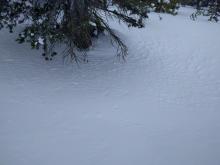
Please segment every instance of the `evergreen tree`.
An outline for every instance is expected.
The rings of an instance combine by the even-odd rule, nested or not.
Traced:
[[[153,1],[154,3],[155,9],[156,12],[161,13],[168,13],[174,15],[178,14],[177,13],[177,9],[179,8],[178,4],[178,0],[168,0],[170,1],[166,0],[159,0],[157,1],[155,1],[157,2]]]
[[[217,22],[218,22],[218,18],[220,15],[220,1],[218,0],[214,0],[212,1],[208,4],[207,16],[208,14],[209,18],[210,16],[209,21],[213,21],[213,20]]]
[[[219,21],[220,11],[220,0],[197,0],[197,2],[196,7],[197,11],[191,15],[191,19],[195,20],[199,15],[207,16],[210,18],[207,20],[212,21],[218,22]]]
[[[100,33],[107,32],[113,41],[118,47],[118,56],[124,58],[127,53],[127,47],[114,32],[109,26],[106,20],[106,17],[112,17],[123,21],[129,26],[142,28],[144,26],[143,19],[147,18],[147,14],[150,10],[154,10],[158,12],[167,12],[175,15],[175,11],[177,3],[176,0],[172,0],[168,2],[164,2],[160,0],[82,0],[0,0],[0,29],[4,27],[8,28],[11,33],[18,24],[25,24],[25,27],[18,37],[17,42],[22,43],[27,42],[31,43],[32,48],[37,48],[35,49],[43,48],[44,52],[43,54],[46,60],[51,60],[54,55],[56,55],[54,48],[57,43],[64,43],[66,46],[65,55],[70,55],[74,61],[78,61],[85,60],[84,53],[76,53],[86,50],[92,45],[93,37],[98,37]]]

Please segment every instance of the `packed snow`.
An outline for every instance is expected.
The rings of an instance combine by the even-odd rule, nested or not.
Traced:
[[[125,63],[115,56],[116,49],[112,48],[108,39],[102,35],[100,40],[95,41],[95,45],[88,53],[88,63],[76,65],[68,62],[57,56],[53,61],[44,61],[39,51],[30,49],[29,45],[18,45],[14,40],[17,34],[10,34],[5,30],[0,31],[0,165],[147,165],[220,165],[220,159],[220,28],[220,23],[209,22],[206,17],[200,17],[195,21],[190,20],[189,16],[194,11],[190,8],[181,8],[177,16],[162,14],[162,21],[156,13],[150,14],[150,18],[146,21],[146,27],[142,29],[129,28],[113,20],[109,20],[111,25],[118,33],[128,46],[129,52]]]

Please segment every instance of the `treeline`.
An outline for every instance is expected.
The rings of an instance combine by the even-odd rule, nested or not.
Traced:
[[[122,21],[130,27],[135,27],[140,28],[144,27],[144,19],[148,17],[149,12],[168,13],[174,15],[178,14],[178,8],[182,5],[187,5],[194,6],[197,10],[197,12],[192,14],[191,18],[195,20],[198,15],[204,15],[209,16],[209,20],[218,21],[220,10],[220,0],[0,0],[0,29],[4,28],[8,28],[10,32],[13,32],[15,27],[19,24],[24,24],[25,26],[21,33],[19,35],[17,39],[19,43],[29,42],[32,48],[38,49],[43,48],[43,55],[46,60],[51,60],[56,55],[55,48],[56,44],[61,43],[65,45],[64,55],[69,57],[77,62],[86,60],[85,52],[93,43],[93,38],[98,37],[100,33],[107,33],[111,38],[113,43],[118,46],[118,50],[117,55],[124,59],[127,54],[127,47],[110,27],[107,21],[107,18],[114,18]]]
[[[194,21],[199,15],[207,16],[209,17],[208,21],[213,21],[217,22],[219,21],[220,11],[220,0],[179,0],[179,2],[181,5],[185,5],[192,6],[196,8],[196,12],[194,13],[192,13],[191,17]]]

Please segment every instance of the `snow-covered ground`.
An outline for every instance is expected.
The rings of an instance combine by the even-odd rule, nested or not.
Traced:
[[[196,21],[189,20],[189,16],[193,11],[189,8],[181,8],[178,16],[162,15],[164,19],[160,21],[157,14],[150,14],[150,19],[146,21],[146,29],[129,29],[125,26],[112,22],[112,26],[118,31],[129,47],[129,54],[125,63],[118,61],[112,48],[104,37],[96,43],[94,47],[89,53],[89,63],[77,65],[73,64],[64,65],[62,60],[58,56],[53,62],[46,62],[39,55],[38,51],[30,49],[28,45],[19,45],[14,41],[15,35],[9,34],[4,30],[0,32],[0,165],[220,165],[220,159],[220,23],[207,22],[207,18],[201,17]]]

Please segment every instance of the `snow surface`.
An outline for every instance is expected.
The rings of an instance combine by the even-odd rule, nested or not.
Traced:
[[[96,43],[88,55],[89,63],[77,65],[63,64],[62,59],[58,58],[51,62],[43,61],[37,50],[30,50],[29,45],[19,45],[14,41],[15,35],[9,34],[4,30],[0,32],[0,165],[146,165],[220,165],[220,159],[220,28],[220,23],[210,23],[205,17],[201,17],[196,21],[189,20],[189,16],[193,11],[189,8],[181,8],[178,16],[173,16],[162,14],[163,20],[160,21],[157,14],[150,14],[150,19],[146,21],[146,29],[129,29],[124,25],[110,20],[112,28],[116,29],[129,47],[129,54],[125,63],[119,62],[115,55],[115,51],[109,44],[108,40],[104,37]]]

